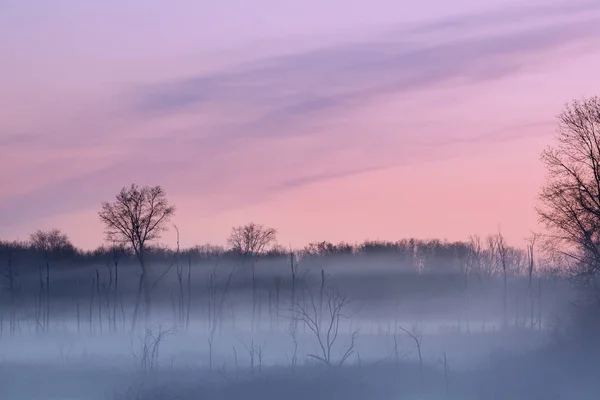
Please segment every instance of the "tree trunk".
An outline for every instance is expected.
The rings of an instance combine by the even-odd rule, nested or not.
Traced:
[[[50,265],[49,260],[47,255],[46,260],[46,307],[45,326],[45,330],[49,332],[50,314]]]
[[[134,332],[135,330],[138,317],[139,313],[139,308],[142,296],[144,286],[143,285],[144,277],[144,273],[140,274],[140,278],[138,286],[138,292],[136,298],[132,320],[131,331]]]
[[[118,261],[114,263],[115,267],[115,282],[113,298],[113,328],[116,333],[117,330],[117,322],[116,324],[117,316],[117,310],[118,290]]]

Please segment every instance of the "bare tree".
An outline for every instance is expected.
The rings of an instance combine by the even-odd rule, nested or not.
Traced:
[[[324,292],[326,301],[326,314],[322,315],[319,305],[319,301],[315,297],[310,288],[306,288],[309,300],[309,304],[305,306],[299,302],[295,303],[293,318],[304,323],[314,335],[317,340],[319,348],[319,354],[308,354],[308,356],[322,362],[329,367],[333,364],[332,351],[335,344],[339,336],[340,322],[342,318],[347,319],[351,317],[345,311],[349,303],[348,298],[332,287],[327,287]],[[351,333],[350,343],[338,362],[337,365],[341,367],[346,360],[355,352],[355,342],[359,332],[355,329]]]
[[[539,235],[533,232],[532,235],[529,239],[527,247],[528,263],[528,271],[527,269],[528,277],[528,286],[527,286],[530,309],[530,328],[533,329],[535,325],[534,316],[533,292],[532,285],[533,275],[535,267],[534,249],[536,241]]]
[[[495,240],[493,244],[495,250],[495,254],[502,271],[503,279],[503,327],[506,327],[508,322],[507,315],[507,295],[508,297],[507,288],[508,257],[508,247],[505,242],[504,238],[500,231],[495,235]]]
[[[18,280],[20,274],[15,266],[14,253],[13,255],[14,250],[11,245],[0,242],[0,253],[5,253],[7,262],[3,271],[1,272],[4,279],[4,283],[3,288],[8,291],[10,307],[9,325],[10,333],[11,335],[15,334],[17,329],[16,307],[17,301],[17,297],[20,291],[20,286]]]
[[[127,250],[123,244],[117,243],[110,247],[110,251],[113,265],[115,269],[114,281],[113,298],[113,317],[112,315],[113,323],[113,330],[116,331],[117,329],[116,320],[117,322],[117,305],[119,301],[119,290],[118,286],[119,280],[119,263],[122,257],[127,256]]]
[[[418,355],[419,360],[420,382],[420,390],[422,393],[423,387],[423,360],[421,348],[423,336],[421,332],[417,330],[416,326],[413,327],[412,331],[408,331],[408,330],[400,326],[397,327],[408,335],[415,343]]]
[[[541,159],[547,170],[547,180],[539,195],[540,204],[537,209],[540,221],[547,229],[546,239],[552,244],[553,248],[571,261],[573,276],[583,278],[587,284],[596,279],[600,266],[600,97],[596,96],[580,101],[576,100],[566,106],[559,116],[556,143],[542,152]]]
[[[252,326],[254,329],[257,301],[257,286],[255,269],[255,265],[257,257],[264,253],[271,244],[275,243],[277,232],[275,228],[269,228],[259,224],[254,223],[250,223],[242,226],[233,227],[230,235],[228,239],[228,243],[231,249],[239,253],[243,258],[244,264],[248,264],[251,268],[252,276],[252,293],[253,299]]]
[[[167,329],[160,325],[159,324],[157,331],[151,328],[146,328],[144,337],[140,336],[138,337],[139,345],[139,349],[135,349],[133,341],[133,337],[130,337],[132,353],[137,363],[138,371],[143,374],[156,372],[158,368],[159,354],[159,350],[161,343],[165,338],[167,336],[175,332],[174,328]]]
[[[32,247],[43,254],[45,266],[45,287],[40,268],[40,291],[38,316],[42,311],[42,302],[45,301],[45,312],[42,323],[44,330],[48,330],[50,321],[50,263],[57,258],[65,255],[75,253],[75,248],[66,234],[57,229],[53,229],[48,231],[39,230],[30,235],[30,242]],[[40,318],[38,318],[38,326],[40,326]]]
[[[145,253],[149,242],[159,239],[161,233],[167,229],[167,225],[175,212],[175,207],[167,202],[166,193],[162,187],[158,186],[151,187],[147,186],[142,187],[132,184],[129,188],[123,187],[113,203],[104,202],[98,215],[105,226],[106,237],[110,242],[125,243],[131,246],[138,260],[141,270],[138,292],[132,322],[132,330],[135,329],[142,293],[145,301],[145,320],[149,323],[150,307],[150,291]]]
[[[218,288],[218,278],[217,274],[218,270],[218,262],[209,274],[208,279],[208,319],[209,335],[208,339],[209,349],[209,366],[212,371],[213,347],[216,332],[222,320],[222,316],[225,303],[232,281],[236,269],[232,268],[228,275],[219,297]]]
[[[482,259],[483,247],[481,237],[477,235],[470,235],[469,240],[468,265],[468,271],[475,274],[480,284],[482,280]]]
[[[273,228],[269,228],[259,224],[253,223],[249,223],[249,224],[232,228],[232,231],[228,239],[228,244],[233,250],[238,251],[243,257],[252,258],[258,256],[266,250],[268,246],[274,243],[276,239],[277,231]]]

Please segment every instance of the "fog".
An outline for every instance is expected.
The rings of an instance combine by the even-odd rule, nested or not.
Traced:
[[[248,260],[224,254],[205,255],[164,250],[154,255],[149,263],[151,294],[150,313],[142,301],[137,326],[131,330],[140,271],[134,257],[126,255],[117,260],[110,253],[59,257],[50,261],[50,303],[39,301],[47,297],[38,287],[46,279],[44,257],[13,249],[3,260],[5,283],[13,282],[13,291],[5,284],[2,295],[0,391],[3,399],[232,399],[237,398],[258,399],[513,399],[550,398],[591,399],[600,387],[592,372],[596,361],[592,351],[581,351],[575,343],[565,343],[573,306],[579,295],[572,283],[539,262],[531,276],[526,271],[527,260],[522,255],[511,258],[511,267],[505,281],[493,259],[482,254],[476,261],[450,255],[408,260],[399,252],[352,252],[344,254],[279,253]],[[20,271],[11,280],[7,260]]]

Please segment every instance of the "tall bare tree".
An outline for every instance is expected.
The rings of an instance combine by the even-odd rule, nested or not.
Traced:
[[[547,229],[547,236],[555,249],[572,261],[573,273],[579,277],[594,280],[600,268],[600,97],[595,96],[581,101],[576,100],[565,106],[558,118],[558,125],[556,143],[542,152],[541,159],[547,170],[547,180],[539,195],[540,204],[537,210],[541,221]]]
[[[17,329],[18,323],[16,315],[17,296],[20,291],[20,286],[18,280],[20,275],[18,269],[15,265],[15,243],[6,243],[0,241],[0,255],[5,256],[6,262],[5,266],[2,272],[3,280],[3,289],[8,291],[10,311],[9,318],[9,326],[11,335],[15,334]]]
[[[539,235],[535,233],[532,233],[532,236],[529,238],[527,246],[528,264],[527,268],[528,280],[528,284],[527,289],[530,308],[530,328],[533,329],[535,324],[534,317],[534,310],[532,285],[533,275],[535,267],[535,261],[534,252],[536,240],[537,240]]]
[[[148,243],[160,238],[161,233],[167,229],[168,223],[175,212],[175,207],[168,202],[165,190],[159,186],[150,187],[146,186],[142,187],[132,184],[129,188],[123,187],[112,203],[104,202],[98,215],[105,226],[106,239],[112,242],[127,244],[131,246],[138,260],[141,270],[137,297],[132,322],[132,330],[134,330],[138,316],[140,302],[143,293],[145,304],[145,320],[149,321],[150,308],[151,304],[150,297],[150,287],[145,256]]]
[[[508,299],[507,286],[508,261],[509,249],[502,234],[499,230],[498,232],[494,237],[493,241],[494,242],[490,241],[490,245],[493,249],[494,253],[497,258],[497,262],[501,269],[503,278],[503,317],[502,321],[503,327],[506,327],[508,323],[507,314],[507,303]]]
[[[50,263],[58,257],[75,252],[75,248],[66,234],[57,229],[53,229],[48,231],[39,230],[30,235],[30,242],[32,247],[43,255],[45,266],[45,287],[40,268],[40,296],[38,302],[39,306],[38,315],[42,312],[42,302],[45,301],[45,313],[42,321],[38,317],[38,328],[41,321],[43,325],[43,329],[47,331],[49,329],[50,317]]]
[[[112,315],[113,323],[113,330],[116,331],[117,329],[117,305],[119,301],[119,263],[122,258],[127,255],[128,250],[123,243],[114,243],[109,249],[111,256],[115,272],[114,275],[113,305]]]
[[[276,242],[277,231],[273,228],[266,227],[260,224],[252,223],[241,226],[233,227],[230,235],[228,239],[228,243],[232,250],[237,251],[243,258],[244,264],[251,266],[252,276],[253,309],[252,324],[254,325],[257,301],[257,287],[255,267],[257,257],[266,251],[268,247]]]

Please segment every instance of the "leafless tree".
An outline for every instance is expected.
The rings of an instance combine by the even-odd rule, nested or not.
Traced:
[[[276,239],[277,231],[273,228],[269,228],[259,224],[253,223],[246,224],[248,225],[234,227],[228,239],[229,246],[234,250],[239,252],[242,256],[249,257],[256,257],[266,250],[268,246],[274,243]]]
[[[558,118],[558,125],[556,143],[542,152],[541,159],[547,170],[547,180],[540,192],[538,212],[540,221],[545,227],[547,231],[546,239],[554,249],[571,261],[573,277],[583,278],[584,283],[595,283],[600,267],[600,97],[596,96],[581,101],[576,100],[565,106]]]
[[[423,361],[421,348],[423,336],[422,333],[417,330],[416,327],[413,327],[412,331],[408,331],[408,330],[400,326],[397,327],[408,335],[415,343],[417,349],[419,361],[420,381],[420,390],[423,391]]]
[[[268,247],[276,242],[277,231],[273,228],[266,227],[260,224],[252,223],[241,226],[233,227],[228,240],[228,244],[232,249],[240,254],[243,258],[244,263],[250,266],[252,274],[252,288],[253,302],[252,323],[253,329],[254,326],[257,302],[257,287],[255,267],[257,257],[264,253]]]
[[[445,353],[445,350],[443,354],[443,359],[440,359],[439,362],[443,367],[444,373],[444,379],[446,396],[448,399],[449,395],[449,380],[448,378],[449,370],[446,351]]]
[[[131,337],[131,342],[132,354],[137,362],[138,371],[143,374],[156,372],[158,365],[160,344],[166,336],[175,332],[174,328],[167,329],[160,325],[159,324],[158,329],[146,328],[144,336],[139,336],[139,349],[135,349],[133,342],[133,338]]]
[[[306,306],[299,302],[295,302],[295,311],[292,317],[304,323],[314,335],[317,341],[319,348],[319,354],[308,354],[308,356],[322,362],[328,366],[333,366],[333,361],[332,351],[339,335],[340,323],[341,320],[351,318],[346,312],[349,302],[348,298],[340,293],[336,288],[328,287],[324,290],[326,311],[324,316],[320,311],[319,302],[315,297],[311,289],[307,287],[306,290],[309,304]],[[341,367],[346,360],[355,352],[355,342],[358,336],[359,331],[356,329],[351,332],[350,343],[338,362],[337,365]]]
[[[469,273],[474,273],[481,284],[482,278],[482,259],[483,247],[481,237],[477,235],[471,235],[469,238],[468,266]]]
[[[45,266],[45,287],[40,268],[40,288],[39,307],[38,316],[42,311],[42,303],[45,299],[45,312],[42,324],[44,330],[48,330],[50,322],[50,263],[58,257],[75,252],[75,248],[66,234],[57,229],[53,229],[48,231],[39,230],[30,235],[30,242],[32,247],[43,254]],[[38,318],[38,326],[40,326],[40,318]]]
[[[15,266],[14,254],[12,246],[8,245],[6,246],[2,243],[0,243],[0,253],[5,253],[6,257],[6,264],[2,274],[4,283],[3,288],[8,291],[10,307],[9,324],[10,335],[15,334],[17,329],[17,319],[16,315],[17,297],[20,291],[20,286],[18,280],[20,274]]]
[[[180,261],[180,239],[179,230],[177,226],[173,225],[176,231],[177,236],[176,249],[176,257],[175,261],[177,278],[178,284],[178,298],[176,314],[176,318],[180,326],[183,326],[185,319],[185,298],[183,278],[183,266]]]
[[[532,236],[529,238],[527,247],[528,263],[528,271],[527,269],[528,277],[528,287],[527,285],[530,310],[530,328],[533,329],[535,325],[534,315],[533,292],[532,284],[534,271],[535,267],[534,248],[539,235],[535,233],[532,233]]]
[[[110,251],[113,265],[115,271],[114,278],[113,301],[113,308],[112,312],[113,314],[112,318],[113,322],[113,330],[116,331],[117,329],[116,320],[117,322],[117,305],[119,301],[119,290],[118,286],[119,280],[119,263],[122,257],[123,257],[127,254],[127,250],[125,246],[121,243],[116,243],[110,247]]]
[[[492,244],[494,251],[494,253],[497,258],[498,263],[501,268],[503,279],[503,327],[506,327],[508,322],[507,317],[507,302],[508,298],[507,287],[508,259],[508,247],[505,242],[504,236],[503,236],[500,231],[494,236],[494,240]]]
[[[261,373],[262,369],[263,351],[264,345],[256,345],[252,339],[251,345],[247,345],[247,344],[240,340],[240,341],[247,351],[249,356],[251,373],[253,376],[255,373],[256,361],[258,361],[258,372]]]
[[[145,301],[145,320],[149,323],[150,307],[150,287],[145,256],[146,249],[149,242],[159,239],[161,232],[167,229],[167,225],[175,212],[175,207],[169,203],[166,197],[166,193],[162,187],[158,186],[151,187],[147,186],[142,187],[132,184],[129,188],[123,187],[113,203],[104,202],[98,215],[105,226],[106,238],[112,242],[122,243],[130,245],[138,260],[141,270],[138,293],[132,323],[132,330],[135,329],[142,293]]]
[[[209,274],[208,279],[208,321],[209,335],[208,339],[209,349],[209,366],[212,371],[213,345],[216,332],[222,320],[222,316],[225,303],[232,281],[235,272],[235,268],[232,269],[227,276],[227,278],[223,288],[220,294],[218,292],[218,265],[217,263]]]

